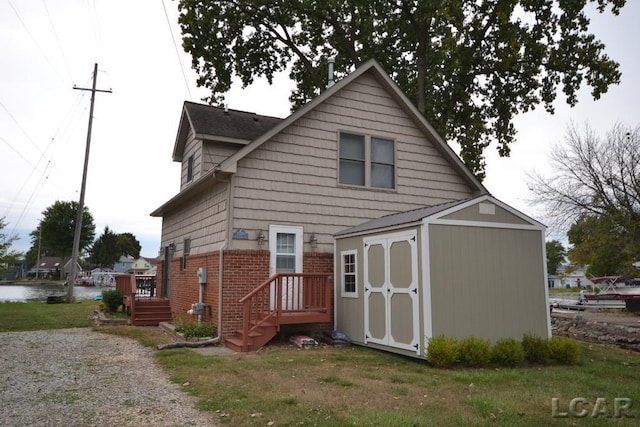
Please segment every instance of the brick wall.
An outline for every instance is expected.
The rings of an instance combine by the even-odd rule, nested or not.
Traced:
[[[222,334],[223,338],[233,336],[236,330],[241,329],[243,310],[239,300],[260,284],[269,278],[270,251],[266,250],[228,250],[223,252],[223,275]],[[218,289],[219,267],[219,252],[211,252],[206,254],[188,256],[186,269],[181,269],[182,258],[175,258],[171,260],[169,294],[173,316],[186,313],[193,303],[198,301],[199,286],[196,272],[199,267],[207,267],[208,282],[205,288],[203,301],[211,307],[211,313],[207,309],[206,320],[218,324]],[[304,273],[325,273],[333,277],[333,253],[317,253],[304,253]],[[162,287],[163,261],[159,261],[158,266],[158,288]],[[333,325],[317,325],[322,329],[330,330]]]

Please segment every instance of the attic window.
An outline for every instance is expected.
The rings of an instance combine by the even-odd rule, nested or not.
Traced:
[[[187,182],[190,182],[193,178],[193,172],[194,160],[194,156],[192,155],[188,158],[187,163]]]
[[[339,184],[395,189],[395,145],[393,140],[375,137],[345,133],[341,133],[339,140]]]

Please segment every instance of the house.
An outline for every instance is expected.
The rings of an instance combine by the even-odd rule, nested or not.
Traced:
[[[594,285],[586,275],[587,266],[576,266],[569,264],[561,264],[558,268],[557,274],[548,276],[548,288],[571,288],[575,287],[579,288],[583,287],[593,289]]]
[[[489,195],[485,194],[477,197],[446,203],[382,217],[336,233],[337,274],[336,307],[336,328],[347,334],[354,343],[421,358],[430,338],[442,335],[461,339],[471,336],[483,337],[493,342],[506,337],[521,338],[525,333],[550,338],[550,312],[546,310],[548,297],[545,281],[545,226]]]
[[[155,260],[149,260],[145,258],[138,258],[132,263],[130,268],[129,268],[128,272],[137,275],[156,275],[156,265]]]
[[[117,273],[126,273],[130,271],[135,260],[132,256],[128,255],[122,255],[116,263],[114,263],[113,270]]]
[[[325,285],[339,290],[341,277],[334,277],[334,235],[344,230],[388,215],[475,198],[489,193],[389,77],[377,62],[370,60],[285,119],[187,102],[183,106],[173,151],[173,160],[181,163],[180,192],[150,214],[162,218],[162,240],[163,256],[158,265],[158,294],[169,299],[173,316],[192,310],[202,319],[216,323],[219,333],[228,345],[243,349],[259,347],[247,342],[247,327],[259,323],[270,330],[250,332],[265,334],[264,342],[282,328],[301,328],[302,318],[293,318],[294,313],[307,315],[306,328],[333,328],[334,322],[331,300],[326,307]],[[259,310],[270,311],[266,317]]]
[[[22,279],[26,278],[27,274],[27,264],[25,259],[21,258],[16,260],[12,262],[4,263],[4,265],[0,265],[0,281],[10,281]]]
[[[63,280],[71,273],[71,259],[69,258],[46,256],[39,259],[39,264],[33,266],[28,272],[28,276],[42,279]],[[82,272],[81,266],[77,263],[76,264],[77,272]]]

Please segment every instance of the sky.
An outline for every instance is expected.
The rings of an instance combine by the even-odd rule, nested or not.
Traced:
[[[3,232],[19,236],[12,249],[26,252],[31,244],[29,235],[37,226],[45,209],[56,201],[79,201],[89,114],[90,92],[73,88],[90,88],[94,64],[98,64],[97,89],[113,91],[96,93],[85,202],[94,219],[97,239],[107,226],[116,233],[132,232],[142,244],[141,256],[156,257],[160,246],[161,220],[148,215],[179,191],[180,166],[171,159],[183,102],[187,100],[198,102],[208,94],[207,90],[197,87],[190,56],[182,51],[177,2],[169,0],[41,0],[0,0],[0,215],[8,224]],[[640,125],[640,58],[638,47],[640,40],[640,2],[630,0],[619,16],[592,14],[591,30],[607,47],[606,52],[621,65],[622,81],[596,102],[582,89],[577,107],[569,108],[559,94],[554,116],[546,113],[543,108],[518,116],[515,121],[518,137],[509,158],[499,158],[494,146],[487,151],[486,188],[500,200],[544,223],[544,211],[532,198],[527,186],[527,174],[537,170],[549,175],[548,158],[553,145],[561,142],[570,122],[580,125],[587,123],[603,136],[617,121],[630,127]],[[261,79],[244,90],[238,82],[226,98],[228,108],[285,118],[290,110],[288,98],[293,85],[286,74],[280,74],[271,86]]]

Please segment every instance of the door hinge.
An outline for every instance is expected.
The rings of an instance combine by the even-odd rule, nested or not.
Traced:
[[[417,294],[417,288],[414,288],[410,291],[413,292],[415,294]]]
[[[415,243],[416,239],[416,236],[413,236],[410,240],[414,241]]]

